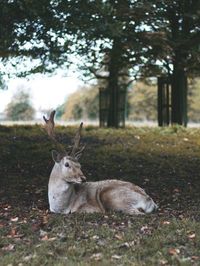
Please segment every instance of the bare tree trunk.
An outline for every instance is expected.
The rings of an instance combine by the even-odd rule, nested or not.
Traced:
[[[108,88],[109,94],[109,98],[108,117],[108,121],[107,126],[109,127],[113,127],[118,128],[119,126],[118,108],[120,95],[119,81],[120,59],[120,53],[121,51],[120,42],[117,38],[113,40],[113,45],[112,49],[110,53],[109,70]]]
[[[187,126],[187,77],[185,71],[181,68],[175,65],[172,78],[172,93],[171,97],[172,109],[172,115],[171,119],[172,124],[177,124]]]

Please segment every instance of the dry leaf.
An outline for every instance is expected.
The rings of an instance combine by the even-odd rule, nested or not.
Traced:
[[[93,238],[91,239],[98,240],[99,238],[99,236],[95,235],[91,237]]]
[[[41,239],[43,241],[48,241],[49,240],[48,235],[44,235]]]
[[[162,224],[165,225],[169,225],[171,223],[168,221],[163,221]]]
[[[148,230],[148,226],[146,225],[142,227],[141,227],[140,231],[141,229],[141,232],[144,232]]]
[[[200,258],[199,256],[192,256],[191,259],[194,260],[199,260]]]
[[[178,193],[181,191],[177,188],[176,187],[173,191],[173,192]]]
[[[102,258],[103,257],[102,253],[98,253],[94,254],[89,258],[92,259],[96,261],[100,261]]]
[[[115,238],[119,240],[122,240],[123,238],[124,237],[120,234],[115,234]]]
[[[190,233],[192,234],[188,235],[189,240],[190,239],[194,239],[196,237],[195,233]]]
[[[168,264],[168,261],[164,260],[160,260],[160,265],[164,265]]]
[[[116,255],[112,255],[111,258],[114,259],[118,260],[121,259],[122,256],[118,255],[114,254]]]
[[[168,250],[168,254],[171,255],[176,255],[180,254],[180,250],[176,248],[171,248]]]
[[[13,251],[15,247],[15,245],[11,244],[8,245],[2,248],[2,250],[7,251]]]
[[[12,218],[11,219],[10,218],[11,222],[16,222],[20,219],[17,217]]]
[[[127,242],[126,242],[122,244],[118,247],[121,248],[129,248],[130,246],[131,245]]]

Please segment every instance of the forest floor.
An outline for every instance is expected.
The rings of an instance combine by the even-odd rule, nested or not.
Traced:
[[[53,146],[38,126],[0,126],[0,265],[133,265],[200,265],[200,129],[186,129],[178,126],[166,128],[128,128],[123,130],[103,129],[92,127],[85,128],[82,142],[87,144],[85,151],[81,159],[82,170],[89,181],[115,178],[132,182],[142,187],[155,201],[159,206],[158,212],[142,216],[132,216],[119,213],[95,214],[78,214],[62,215],[50,213],[48,208],[47,189],[48,180],[53,164],[51,157],[51,150]],[[67,147],[77,127],[66,127],[59,126],[57,129],[59,138]]]

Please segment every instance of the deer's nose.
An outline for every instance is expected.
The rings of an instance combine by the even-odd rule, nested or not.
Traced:
[[[82,182],[86,182],[86,177],[85,176],[81,176],[81,178]]]

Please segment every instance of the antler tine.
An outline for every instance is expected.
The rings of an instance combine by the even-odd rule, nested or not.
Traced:
[[[75,155],[76,159],[79,155],[81,155],[84,150],[86,146],[87,145],[85,145],[81,147],[80,150],[75,153]]]
[[[83,122],[81,122],[81,123],[78,130],[77,131],[73,141],[74,142],[72,150],[70,154],[70,156],[75,157],[77,151],[78,151],[80,143],[81,133],[83,125]]]
[[[55,136],[54,127],[55,126],[54,117],[56,112],[54,109],[50,114],[49,119],[47,119],[44,115],[43,118],[45,122],[45,126],[44,127],[47,133],[50,138],[54,143],[56,146],[60,151],[65,153],[66,152],[63,146],[56,140]]]
[[[47,119],[44,115],[43,118],[45,122],[45,128],[47,132],[47,133],[52,140],[52,137],[55,141],[54,125],[55,127],[54,118],[56,112],[55,110],[51,112],[50,115],[49,119]]]

